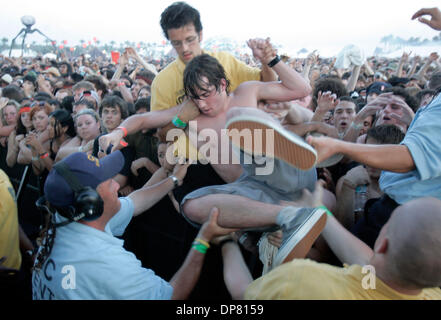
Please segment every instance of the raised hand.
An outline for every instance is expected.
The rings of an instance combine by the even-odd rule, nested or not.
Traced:
[[[321,111],[325,112],[329,111],[334,110],[339,103],[339,100],[338,100],[336,95],[329,91],[322,93],[321,91],[318,93],[317,106]]]
[[[409,53],[403,52],[401,59],[401,61],[405,63],[406,62],[407,62],[412,52],[411,50]]]
[[[124,147],[124,143],[126,147],[126,143],[123,139],[124,133],[122,130],[113,130],[110,134],[104,135],[99,138],[99,149],[106,153],[107,149],[111,144],[112,146],[111,152],[118,150]]]
[[[415,114],[411,108],[401,99],[396,97],[397,96],[392,96],[391,98],[390,96],[390,101],[396,105],[400,106],[403,112],[402,116],[400,116],[394,113],[391,113],[391,117],[398,120],[408,126],[410,125],[413,120],[415,116]]]
[[[307,56],[306,60],[307,64],[312,65],[316,64],[318,62],[319,56],[320,55],[316,54],[316,50],[315,50]]]
[[[131,172],[132,172],[134,176],[138,176],[138,171],[140,168],[147,167],[147,165],[146,163],[148,159],[145,157],[141,158],[140,158],[132,162],[131,167]]]
[[[432,62],[438,60],[439,58],[439,54],[438,56],[437,52],[432,52],[429,56],[429,60]]]
[[[363,107],[357,114],[355,119],[354,120],[355,123],[361,123],[368,117],[374,115],[378,112],[382,110],[390,101],[389,98],[393,96],[393,92],[390,92],[382,94]]]
[[[441,31],[441,12],[438,8],[434,7],[435,8],[423,8],[418,11],[412,16],[412,20],[418,18],[418,21],[427,25],[436,30],[437,30]],[[432,18],[429,21],[428,19],[423,17],[423,16],[428,15]]]
[[[263,64],[268,64],[275,57],[277,53],[276,51],[273,47],[270,41],[270,38],[264,39],[257,38],[255,39],[251,39],[247,41],[247,45],[249,46],[253,53],[253,56]]]

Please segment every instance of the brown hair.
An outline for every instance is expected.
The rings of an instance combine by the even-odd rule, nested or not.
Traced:
[[[33,106],[31,104],[31,107],[30,118],[32,122],[34,115],[40,111],[43,111],[49,116],[51,112],[53,112],[55,108],[48,103],[44,101],[40,101],[42,102],[37,102],[37,104]]]

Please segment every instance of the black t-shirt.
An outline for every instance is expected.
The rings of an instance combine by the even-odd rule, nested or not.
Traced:
[[[121,151],[123,155],[125,160],[122,170],[118,173],[127,177],[130,175],[131,171],[131,165],[134,159],[134,157],[135,153],[133,148],[129,146],[128,147],[121,149]],[[92,155],[95,157],[98,157],[99,145],[99,137],[100,137],[105,134],[102,134],[99,136],[94,140],[93,151]]]
[[[226,184],[224,180],[220,177],[210,164],[205,165],[198,162],[199,163],[189,166],[188,170],[183,182],[183,185],[174,189],[173,193],[179,204],[183,198],[188,194],[198,189],[208,186],[217,185],[221,185]]]

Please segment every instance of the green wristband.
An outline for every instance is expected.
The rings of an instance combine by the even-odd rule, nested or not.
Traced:
[[[332,216],[334,215],[323,205],[319,207],[317,207],[326,211],[327,215]]]
[[[200,243],[193,243],[192,248],[201,253],[204,254],[206,253],[208,248],[202,244]]]
[[[175,126],[176,127],[181,129],[185,129],[187,126],[187,124],[181,120],[180,120],[178,116],[175,116],[172,121],[172,122]]]

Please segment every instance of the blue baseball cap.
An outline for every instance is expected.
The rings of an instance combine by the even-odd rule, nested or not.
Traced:
[[[389,83],[383,82],[374,82],[367,88],[366,92],[366,96],[367,96],[372,93],[380,94],[384,92],[387,89],[392,87],[393,86]]]
[[[117,151],[100,159],[94,157],[85,153],[79,152],[73,154],[62,160],[69,168],[72,173],[84,187],[90,187],[94,189],[100,184],[117,175],[123,168],[125,160],[121,151]],[[53,168],[47,178],[44,187],[45,196],[51,205],[58,207],[65,207],[73,205],[75,197],[74,192],[65,179]]]

